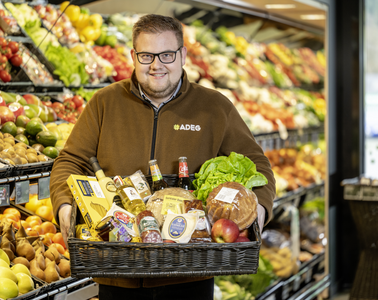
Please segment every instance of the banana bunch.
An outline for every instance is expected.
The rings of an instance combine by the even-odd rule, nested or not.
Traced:
[[[260,255],[269,260],[269,261],[273,267],[273,271],[278,277],[287,278],[292,275],[297,273],[299,268],[297,264],[296,259],[292,257],[292,252],[288,247],[278,248],[273,247],[271,248],[264,248],[260,249]]]
[[[249,300],[253,298],[251,293],[245,290],[245,288],[241,287],[237,283],[233,283],[229,281],[223,280],[219,280],[216,284],[220,289],[222,293],[222,300]]]

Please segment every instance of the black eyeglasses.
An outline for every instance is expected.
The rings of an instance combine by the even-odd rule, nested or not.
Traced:
[[[176,58],[176,53],[181,50],[183,46],[181,46],[178,50],[174,51],[167,51],[155,54],[156,53],[142,52],[136,52],[135,50],[135,53],[140,64],[151,64],[154,60],[157,55],[161,63],[165,64],[169,64],[174,62]]]

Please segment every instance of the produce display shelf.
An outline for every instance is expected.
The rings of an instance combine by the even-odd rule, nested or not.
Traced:
[[[290,300],[311,300],[322,293],[322,292],[330,286],[330,276],[328,275],[323,278],[317,282],[312,282],[309,284],[305,286],[300,290],[289,298],[287,299]]]

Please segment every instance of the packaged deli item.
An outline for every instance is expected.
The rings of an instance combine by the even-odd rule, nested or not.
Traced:
[[[211,242],[211,237],[210,235],[211,231],[211,227],[207,218],[204,210],[202,201],[197,199],[193,200],[184,200],[184,209],[185,213],[198,213],[198,218],[195,230],[194,231],[189,242],[192,243]]]
[[[113,203],[111,207],[102,221],[106,218],[109,217],[113,217],[113,220],[120,222],[118,223],[116,222],[117,226],[115,227],[117,228],[121,226],[126,230],[127,230],[128,234],[132,237],[138,236],[138,229],[135,220],[135,216],[131,213]]]
[[[170,210],[173,212],[179,213],[177,209],[178,206],[177,203],[178,202],[182,203],[183,200],[192,200],[196,199],[194,195],[190,192],[184,189],[175,187],[177,188],[168,188],[161,190],[155,192],[149,199],[146,205],[147,210],[149,210],[153,213],[159,224],[160,229],[163,225],[164,221],[167,211]],[[163,208],[164,202],[165,200],[165,205]],[[183,208],[181,212],[183,212]]]
[[[257,207],[258,201],[255,193],[236,182],[226,182],[213,189],[206,200],[206,208],[210,224],[213,225],[218,219],[229,219],[235,222],[241,231],[249,227],[257,217]]]
[[[178,243],[188,243],[190,240],[194,231],[195,231],[199,215],[199,212],[192,213],[181,214],[167,213],[166,219],[163,226],[162,233],[162,238],[165,240],[170,240],[174,241]]]
[[[140,235],[141,238],[143,243],[163,243],[162,239],[161,234],[158,223],[154,216],[152,212],[148,210],[145,210],[137,215],[136,220]]]

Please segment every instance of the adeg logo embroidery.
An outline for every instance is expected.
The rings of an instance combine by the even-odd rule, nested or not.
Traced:
[[[174,130],[178,130],[195,131],[200,131],[201,129],[200,125],[187,124],[183,124],[179,125],[180,124],[176,124],[172,127],[174,127]]]

